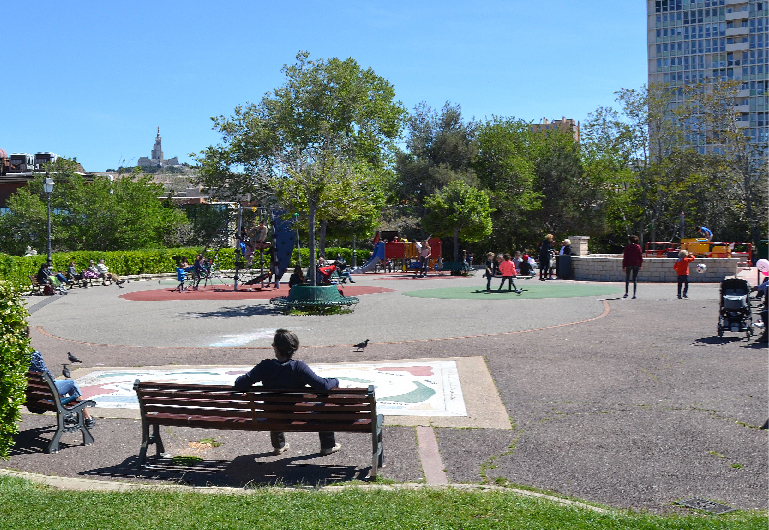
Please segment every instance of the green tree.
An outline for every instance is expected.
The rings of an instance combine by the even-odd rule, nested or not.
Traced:
[[[308,221],[311,267],[315,264],[315,230],[317,222],[369,214],[367,208],[371,202],[362,191],[376,188],[380,175],[385,172],[401,128],[405,109],[396,101],[393,86],[370,68],[363,70],[353,58],[310,61],[308,52],[299,52],[295,64],[282,67],[287,79],[282,86],[265,95],[259,103],[236,107],[233,116],[214,118],[214,129],[222,134],[222,144],[206,148],[197,158],[201,165],[200,180],[217,198],[238,199],[248,194],[269,202],[274,196],[295,208],[301,208]]]
[[[13,255],[24,255],[27,245],[44,254],[47,247],[47,216],[46,203],[37,195],[33,194],[25,187],[19,189],[8,198],[7,202],[8,212],[0,216],[0,251]]]
[[[493,217],[494,233],[489,243],[490,247],[503,248],[525,247],[525,242],[534,242],[542,229],[532,229],[531,222],[533,213],[541,208],[543,195],[537,187],[537,177],[534,151],[537,142],[543,138],[534,136],[529,123],[515,118],[493,117],[478,127],[479,154],[473,164],[482,186],[489,191],[491,204],[494,209]]]
[[[0,375],[0,445],[0,458],[5,459],[9,458],[9,451],[14,442],[13,437],[18,431],[17,423],[21,420],[20,409],[25,399],[26,377],[30,359],[29,339],[25,332],[28,313],[19,294],[8,282],[0,281]]]
[[[453,261],[459,261],[459,238],[471,242],[480,241],[492,233],[491,209],[488,194],[460,180],[455,180],[448,183],[446,187],[425,198],[425,204],[427,212],[423,220],[425,229],[440,237],[453,237],[454,244]]]
[[[43,181],[48,174],[55,182],[51,199],[52,217],[52,245],[57,250],[129,250],[162,246],[168,235],[176,232],[177,227],[187,222],[182,210],[163,204],[159,199],[164,190],[161,185],[153,183],[150,177],[137,172],[112,180],[105,177],[96,177],[87,181],[77,171],[77,162],[60,159],[46,166],[46,174],[37,174],[29,183],[10,197],[8,201],[9,213],[0,219],[3,234],[0,238],[1,249],[9,253],[19,254],[28,245],[45,248],[47,233],[45,222],[46,208],[46,197],[43,191]]]
[[[671,240],[678,231],[680,211],[690,209],[696,193],[704,193],[708,182],[696,176],[700,162],[698,155],[687,143],[685,125],[680,113],[671,102],[676,90],[666,85],[654,84],[636,89],[623,89],[616,92],[620,110],[602,107],[590,115],[583,129],[583,163],[588,177],[600,191],[598,202],[609,222],[609,229],[621,234],[615,243],[623,243],[626,235],[636,233],[644,240],[657,241],[660,233]]]
[[[462,118],[460,106],[446,102],[439,113],[423,102],[415,106],[407,121],[406,151],[398,151],[396,155],[396,178],[393,191],[396,204],[403,206],[399,215],[421,219],[425,214],[425,199],[455,180],[460,180],[476,186],[478,182],[472,163],[478,152],[478,143],[476,139],[476,123],[472,121],[466,122]]]
[[[706,206],[702,214],[709,227],[717,229],[720,233],[719,239],[739,240],[742,234],[748,233],[751,242],[757,245],[761,238],[762,224],[766,225],[768,161],[769,145],[752,142],[734,106],[738,99],[740,81],[716,78],[682,88],[688,104],[678,111],[691,127],[691,134],[697,134],[704,138],[707,152],[702,165],[702,181],[715,184],[710,194],[700,194],[695,204]],[[730,220],[737,226],[729,226],[725,224]]]

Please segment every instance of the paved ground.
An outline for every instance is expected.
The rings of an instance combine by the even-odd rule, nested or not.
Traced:
[[[757,429],[769,417],[767,348],[734,333],[717,339],[718,284],[692,284],[689,301],[675,299],[675,285],[641,283],[637,300],[590,294],[595,284],[555,281],[546,288],[584,289],[587,296],[542,298],[456,299],[403,296],[409,291],[437,289],[478,289],[486,283],[479,277],[421,281],[366,275],[355,285],[386,288],[391,291],[363,295],[353,314],[324,317],[290,317],[273,313],[265,300],[186,300],[137,302],[119,296],[135,290],[169,288],[156,282],[132,282],[122,291],[113,286],[76,291],[65,297],[33,299],[33,342],[53,368],[71,351],[83,359],[86,368],[105,366],[220,365],[251,364],[269,355],[270,336],[278,326],[296,330],[305,346],[298,356],[309,363],[483,356],[509,418],[511,429],[460,429],[433,426],[447,479],[454,483],[508,482],[618,507],[667,512],[678,498],[701,497],[744,509],[768,509],[767,431]],[[147,472],[133,469],[140,441],[139,423],[131,418],[100,418],[94,433],[96,444],[83,448],[75,435],[65,436],[62,452],[48,456],[41,451],[52,432],[49,417],[25,414],[11,459],[0,466],[25,471],[108,480],[228,485],[268,483],[330,483],[364,477],[370,464],[366,441],[355,435],[338,435],[344,449],[328,457],[318,457],[315,435],[289,434],[291,450],[278,458],[268,454],[268,434],[169,429],[166,436],[171,454],[203,457],[203,465],[185,466],[166,460]],[[385,428],[387,463],[382,476],[398,481],[424,481],[415,427],[388,423]],[[372,339],[364,353],[355,353],[350,345],[367,338]],[[214,448],[200,442],[210,437],[223,444]],[[621,293],[620,284],[598,284],[603,289],[610,287]]]

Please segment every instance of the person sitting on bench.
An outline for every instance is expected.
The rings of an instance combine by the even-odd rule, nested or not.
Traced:
[[[339,386],[339,380],[335,378],[323,378],[314,373],[303,361],[292,359],[299,346],[299,339],[293,332],[282,328],[277,330],[274,336],[272,345],[275,355],[275,359],[265,359],[244,375],[239,376],[234,383],[235,390],[246,391],[256,383],[261,382],[264,388],[274,388],[285,389],[302,388],[308,385],[315,391],[326,391]],[[321,448],[320,455],[328,455],[339,450],[341,446],[335,442],[335,432],[319,432]],[[289,449],[289,444],[285,442],[285,433],[271,431],[271,440],[274,455],[279,455]]]
[[[81,396],[81,392],[76,382],[71,379],[56,380],[47,367],[39,351],[33,350],[29,368],[30,371],[41,373],[48,373],[53,380],[59,394],[63,398],[61,403],[65,404],[76,400]],[[86,408],[83,409],[84,419],[84,424],[89,430],[95,426],[95,419],[91,416]]]

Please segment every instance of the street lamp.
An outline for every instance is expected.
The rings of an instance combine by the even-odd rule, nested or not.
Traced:
[[[47,198],[47,261],[52,263],[51,227],[51,199],[54,183],[53,179],[49,177],[46,172],[46,178],[43,185]]]

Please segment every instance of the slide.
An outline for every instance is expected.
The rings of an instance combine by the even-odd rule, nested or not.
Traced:
[[[385,246],[384,242],[379,241],[375,246],[374,250],[370,259],[366,263],[361,266],[351,270],[351,273],[354,274],[364,273],[375,269],[376,265],[385,258]]]

